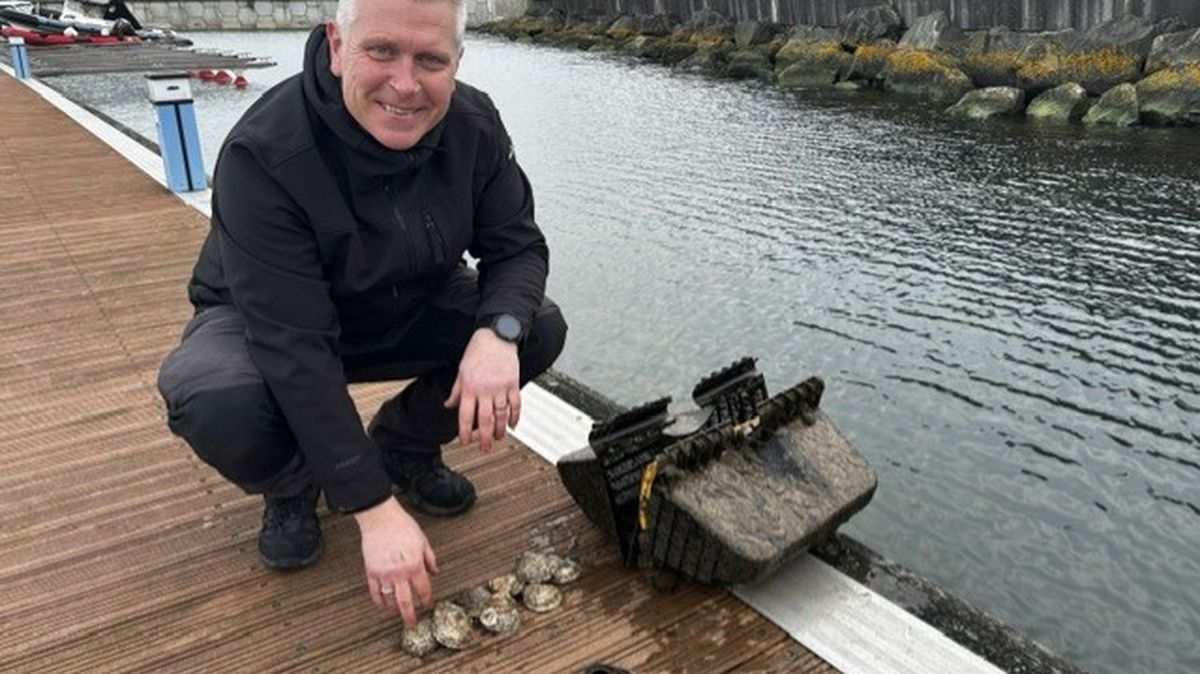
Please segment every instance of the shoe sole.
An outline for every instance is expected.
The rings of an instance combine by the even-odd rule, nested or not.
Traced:
[[[317,548],[312,554],[305,558],[290,557],[272,560],[268,558],[260,551],[260,558],[264,566],[272,570],[279,571],[288,571],[301,569],[312,565],[316,563],[322,555],[325,547],[325,540],[322,538]]]
[[[445,517],[457,515],[462,513],[469,509],[476,501],[476,495],[472,494],[470,498],[463,503],[457,506],[448,508],[431,504],[424,500],[416,493],[415,489],[400,489],[407,501],[416,509],[425,514],[436,516]]]

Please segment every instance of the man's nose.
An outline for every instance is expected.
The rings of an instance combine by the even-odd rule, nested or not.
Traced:
[[[388,85],[401,95],[410,95],[418,92],[420,87],[416,77],[415,64],[413,58],[405,57],[397,60],[391,74]]]

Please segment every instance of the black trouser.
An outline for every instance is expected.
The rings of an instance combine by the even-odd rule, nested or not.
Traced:
[[[281,496],[294,494],[312,482],[312,476],[279,407],[251,359],[245,340],[245,325],[234,307],[220,306],[197,313],[185,329],[181,345],[168,356],[160,369],[158,387],[166,402],[170,429],[186,440],[199,457],[245,491]],[[475,275],[465,269],[423,307],[419,315],[394,343],[377,351],[343,357],[343,364],[349,383],[417,378],[398,395],[383,404],[370,426],[370,435],[384,451],[436,452],[458,433],[457,410],[443,407],[456,378],[459,361],[476,327],[476,310],[480,301]],[[519,349],[521,386],[548,369],[562,350],[567,327],[557,306],[547,299],[535,315],[534,324]]]

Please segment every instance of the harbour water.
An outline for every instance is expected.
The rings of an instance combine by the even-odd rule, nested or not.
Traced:
[[[559,368],[629,405],[669,393],[682,397],[696,378],[745,354],[756,355],[773,391],[816,372],[828,381],[824,407],[880,472],[878,496],[846,529],[885,555],[917,571],[1089,670],[1101,672],[1194,672],[1200,668],[1200,233],[1200,133],[1194,130],[1109,130],[1012,122],[952,123],[928,105],[868,94],[785,93],[755,84],[718,81],[615,58],[470,37],[460,77],[493,95],[536,191],[538,219],[552,245],[551,292],[573,327]],[[191,35],[199,46],[252,50],[280,62],[276,69],[249,72],[250,90],[194,83],[208,167],[227,129],[265,87],[298,70],[303,33],[218,34]],[[55,77],[50,83],[150,138],[155,122],[139,76]]]

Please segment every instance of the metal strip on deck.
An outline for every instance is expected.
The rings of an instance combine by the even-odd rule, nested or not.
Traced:
[[[209,222],[56,109],[57,97],[0,76],[0,403],[0,671],[523,671],[570,672],[599,661],[638,671],[833,671],[831,667],[726,591],[690,585],[670,594],[657,593],[619,562],[615,550],[570,502],[551,465],[512,441],[485,455],[472,446],[448,447],[446,460],[471,476],[481,497],[471,513],[451,519],[418,517],[439,556],[438,598],[445,598],[510,569],[519,552],[546,548],[576,556],[585,564],[584,577],[568,589],[563,609],[545,615],[524,614],[521,631],[506,638],[486,638],[462,653],[443,652],[418,663],[397,650],[399,619],[377,612],[363,589],[358,536],[353,518],[323,515],[328,546],[321,564],[285,575],[264,570],[254,549],[262,500],[239,493],[168,433],[154,382],[157,367],[192,312],[183,290]],[[364,418],[397,389],[395,385],[375,384],[352,388]],[[558,443],[558,429],[529,423],[539,442]],[[75,116],[100,132],[105,126],[77,110]]]

